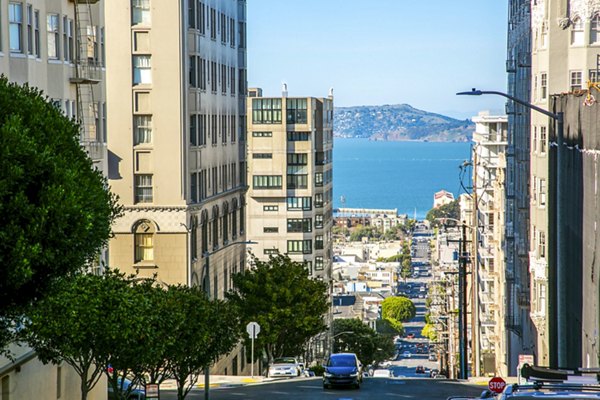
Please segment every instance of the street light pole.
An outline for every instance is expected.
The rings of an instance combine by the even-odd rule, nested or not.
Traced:
[[[202,254],[205,259],[205,267],[203,284],[203,288],[206,295],[209,301],[211,297],[210,290],[210,256],[215,254],[225,249],[234,245],[243,244],[255,244],[258,242],[250,241],[239,241],[237,242],[233,242],[226,244],[226,245],[211,252],[206,251]],[[209,392],[210,384],[210,366],[208,363],[204,368],[204,399],[209,400],[210,396]],[[254,363],[254,360],[251,361]]]
[[[555,271],[549,271],[549,275],[554,272],[556,279],[549,294],[550,302],[555,295],[557,321],[555,338],[553,342],[557,350],[557,359],[553,364],[557,366],[567,365],[567,348],[566,341],[558,339],[566,337],[568,332],[567,321],[567,295],[566,291],[568,274],[567,244],[565,238],[564,226],[566,226],[564,209],[563,188],[565,178],[562,166],[564,155],[563,145],[564,129],[564,112],[553,113],[544,109],[505,93],[497,91],[482,91],[474,88],[469,92],[460,92],[456,95],[478,95],[489,94],[498,95],[509,99],[523,106],[536,111],[553,119],[556,123],[557,148],[556,153],[556,172],[555,209],[554,215],[555,221],[555,238],[556,248],[554,254]],[[551,268],[552,263],[548,263]]]

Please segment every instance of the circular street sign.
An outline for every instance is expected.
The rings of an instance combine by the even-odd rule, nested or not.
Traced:
[[[489,390],[496,393],[501,393],[506,385],[506,382],[500,377],[494,377],[489,381],[488,386]]]
[[[251,339],[256,339],[256,338],[260,331],[260,326],[258,323],[254,322],[247,323],[246,330],[249,335]]]

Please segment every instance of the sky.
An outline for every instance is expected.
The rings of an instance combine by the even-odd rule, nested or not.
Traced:
[[[507,0],[247,0],[248,86],[263,88],[263,96],[280,96],[282,83],[287,83],[289,96],[326,97],[330,88],[334,88],[334,106],[339,107],[366,105],[407,104],[420,109],[462,119],[470,118],[482,110],[503,113],[505,100],[501,97],[488,95],[478,97],[456,96],[456,92],[472,89],[506,91]]]

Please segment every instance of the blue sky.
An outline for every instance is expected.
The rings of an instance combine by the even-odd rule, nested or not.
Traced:
[[[455,96],[456,92],[473,88],[506,91],[505,59],[506,55],[507,0],[247,0],[248,82],[251,87],[261,87],[265,96],[279,96],[283,82],[287,83],[290,96],[326,96],[330,87],[334,88],[335,106],[375,105],[407,103],[417,108],[460,118],[476,115],[479,110],[504,111],[504,100],[495,96]]]

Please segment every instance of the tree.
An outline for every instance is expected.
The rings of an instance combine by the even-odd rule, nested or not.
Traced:
[[[64,278],[59,281],[52,292],[29,309],[22,334],[24,339],[36,352],[39,359],[45,363],[49,362],[56,363],[64,362],[70,365],[80,377],[81,399],[85,400],[90,390],[94,387],[109,364],[113,363],[116,370],[140,371],[141,367],[135,363],[144,356],[145,337],[144,324],[145,316],[151,312],[141,297],[131,288],[132,280],[117,271],[108,271],[103,275],[80,274],[70,278]]]
[[[255,341],[255,347],[264,350],[270,362],[277,357],[298,355],[303,353],[303,349],[308,339],[325,330],[323,317],[329,308],[326,283],[311,279],[305,266],[301,263],[292,261],[288,256],[279,254],[270,257],[268,261],[261,261],[252,255],[254,268],[232,276],[233,290],[226,295],[230,302],[236,306],[240,313],[242,328],[252,321],[258,322],[261,327],[261,333]]]
[[[397,296],[395,297],[387,297],[382,303],[382,318],[389,321],[390,324],[395,327],[402,327],[401,322],[405,322],[410,320],[416,316],[416,309],[412,301],[405,297]]]
[[[0,76],[0,174],[0,318],[6,318],[8,313],[43,297],[58,278],[80,270],[97,255],[109,238],[112,222],[121,213],[116,198],[107,188],[107,182],[93,166],[91,161],[79,144],[79,127],[43,98],[40,92],[26,86],[21,87]]]
[[[460,206],[457,199],[451,202],[440,206],[436,208],[432,208],[426,215],[426,219],[431,222],[432,226],[439,226],[441,222],[437,219],[444,218],[460,219]]]
[[[365,365],[385,360],[393,356],[395,352],[395,348],[391,336],[378,334],[371,328],[358,319],[335,319],[333,322],[333,328],[332,332],[333,338],[333,352],[350,352],[355,353],[361,362]]]

